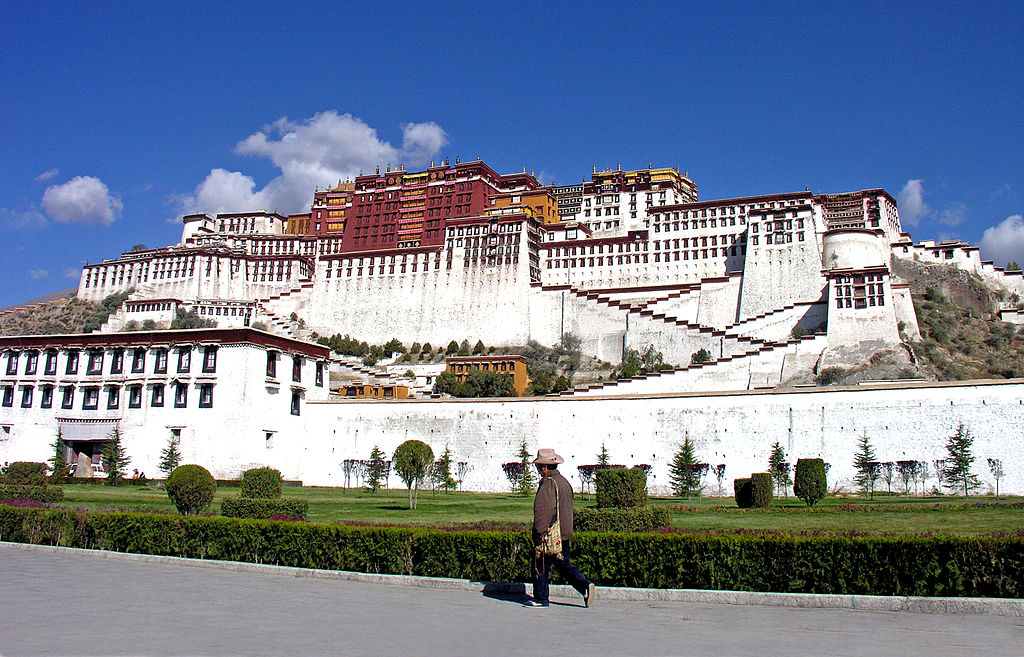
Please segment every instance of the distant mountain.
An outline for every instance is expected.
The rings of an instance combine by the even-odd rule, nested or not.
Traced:
[[[0,312],[7,311],[31,305],[40,304],[75,296],[77,292],[77,288],[73,288],[67,290],[56,292],[35,298],[12,306],[0,307]]]

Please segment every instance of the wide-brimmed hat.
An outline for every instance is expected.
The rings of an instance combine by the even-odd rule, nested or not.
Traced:
[[[537,456],[533,461],[534,464],[543,465],[549,465],[560,464],[564,462],[564,459],[560,456],[551,448],[542,448],[538,450]]]

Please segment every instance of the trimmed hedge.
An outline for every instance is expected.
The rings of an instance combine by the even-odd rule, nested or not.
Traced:
[[[634,508],[646,506],[646,476],[642,469],[636,468],[629,469],[623,468],[609,468],[596,470],[596,500],[598,508]]]
[[[268,467],[261,467],[247,470],[243,473],[241,487],[241,496],[245,498],[260,499],[276,499],[282,496],[282,477],[279,470]]]
[[[291,519],[305,519],[308,512],[308,502],[303,500],[229,497],[222,500],[221,507],[221,513],[224,517],[266,519],[276,516],[285,516]]]
[[[692,534],[581,533],[573,537],[574,562],[599,586],[823,593],[851,595],[1024,597],[1024,539],[1017,537],[802,537]],[[0,540],[18,542],[207,559],[240,561],[322,569],[448,577],[478,581],[528,581],[532,543],[528,532],[452,531],[400,528],[361,527],[143,513],[107,513],[0,506]]]
[[[47,481],[47,464],[38,462],[11,462],[8,467],[8,471],[6,477],[6,483],[11,485],[30,486],[45,486]]]
[[[824,498],[827,492],[827,478],[823,458],[809,458],[807,459],[798,459],[796,464],[793,487],[794,494],[808,505],[813,507],[817,502]]]
[[[598,509],[586,507],[574,509],[574,531],[603,532],[648,532],[667,527],[671,524],[672,513],[671,509],[646,507],[626,509]]]
[[[18,498],[22,498],[40,502],[50,503],[59,502],[64,500],[64,493],[63,488],[35,485],[0,484],[0,500],[4,500]]]
[[[168,475],[164,487],[169,498],[182,515],[197,515],[206,509],[212,501],[217,488],[216,483],[211,474],[204,467],[194,464],[187,464],[178,467]]]
[[[751,488],[751,478],[738,478],[734,480],[734,495],[737,506],[741,508],[753,508]]]
[[[754,508],[766,508],[771,506],[773,495],[773,481],[770,473],[753,473],[750,480],[751,501]]]

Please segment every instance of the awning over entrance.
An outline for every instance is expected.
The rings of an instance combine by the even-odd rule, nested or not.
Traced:
[[[78,441],[106,441],[116,425],[117,420],[89,420],[85,421],[65,420],[58,420],[62,438],[65,442]]]

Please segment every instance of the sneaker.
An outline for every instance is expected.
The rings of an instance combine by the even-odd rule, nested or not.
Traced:
[[[531,599],[522,604],[524,607],[528,607],[532,608],[539,607],[543,607],[545,608],[549,606],[549,602],[545,601],[540,601],[533,599]]]
[[[584,601],[585,607],[591,607],[592,602],[596,600],[596,588],[594,584],[590,583],[587,588],[587,590],[584,594]]]

